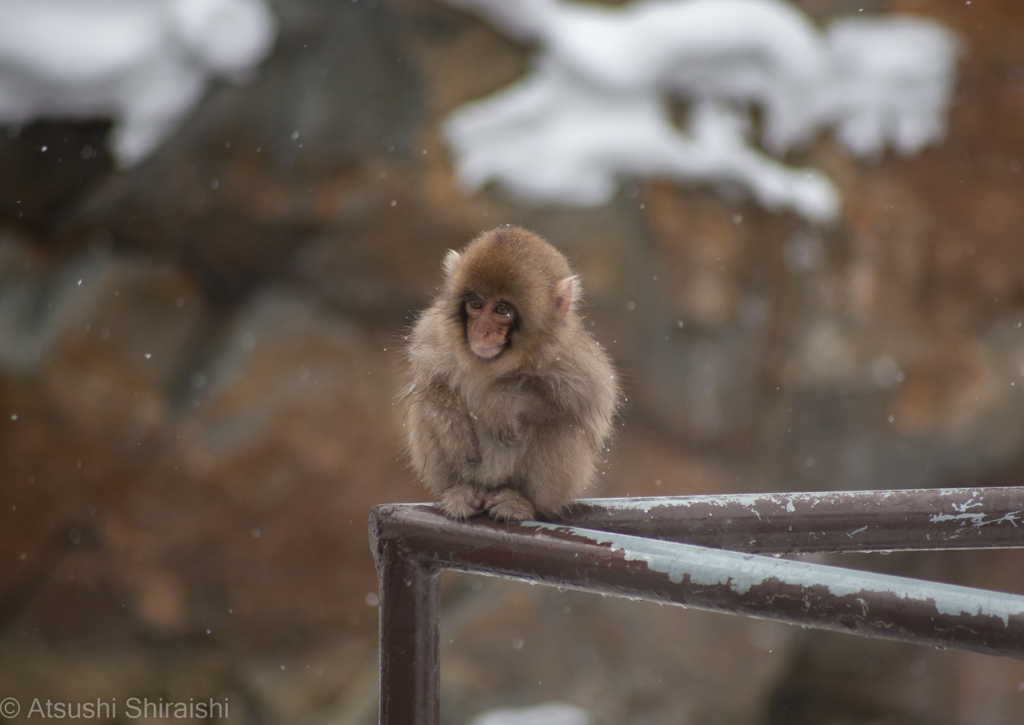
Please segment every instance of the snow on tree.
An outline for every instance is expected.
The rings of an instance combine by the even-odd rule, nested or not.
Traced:
[[[133,166],[154,151],[198,103],[214,75],[241,82],[269,53],[276,33],[276,23],[262,0],[0,0],[0,123],[22,124],[41,118],[64,120],[113,118],[112,153],[120,167]]]
[[[661,176],[685,181],[740,185],[767,209],[788,208],[815,222],[830,222],[839,217],[841,202],[834,184],[818,170],[788,167],[775,157],[812,140],[822,129],[833,127],[840,142],[857,157],[875,157],[888,146],[905,155],[942,140],[954,77],[958,44],[955,35],[936,22],[907,16],[839,18],[822,32],[796,8],[778,0],[641,0],[618,7],[549,0],[443,0],[448,4],[476,13],[515,40],[537,46],[531,72],[507,88],[456,110],[444,121],[443,134],[454,153],[458,183],[473,191],[492,181],[523,200],[595,207],[611,200],[623,178]],[[683,100],[689,110],[682,130],[672,122],[671,99]],[[761,138],[753,139],[753,109],[760,110]]]

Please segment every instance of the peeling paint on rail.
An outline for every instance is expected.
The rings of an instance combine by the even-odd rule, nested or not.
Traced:
[[[1016,528],[1018,523],[1022,521],[1021,514],[1024,514],[1024,510],[1018,510],[1018,511],[1007,513],[997,518],[987,520],[990,514],[982,513],[936,514],[929,517],[930,523],[940,523],[950,521],[968,521],[973,526],[977,528],[984,526],[1006,522]]]
[[[846,569],[837,567],[740,553],[543,523],[523,523],[522,528],[566,533],[600,545],[608,545],[611,551],[621,553],[627,561],[643,561],[650,571],[663,573],[676,585],[686,581],[699,586],[724,586],[741,596],[769,582],[808,590],[822,586],[832,597],[857,597],[862,602],[865,616],[870,612],[865,596],[888,595],[905,603],[915,602],[933,606],[938,614],[995,617],[1008,627],[1011,617],[1024,617],[1024,597],[1014,595]]]

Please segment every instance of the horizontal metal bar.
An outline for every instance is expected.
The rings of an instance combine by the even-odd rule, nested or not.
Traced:
[[[793,553],[998,548],[1024,548],[1024,487],[992,487],[980,488],[922,489],[839,492],[748,494],[681,497],[592,499],[580,501],[559,521],[568,525],[753,553]]]
[[[734,552],[549,523],[500,524],[483,517],[466,522],[451,521],[430,505],[379,505],[371,511],[371,537],[378,550],[413,558],[429,569],[452,569],[715,611],[734,613],[830,630],[1024,659],[1024,597],[827,566]]]

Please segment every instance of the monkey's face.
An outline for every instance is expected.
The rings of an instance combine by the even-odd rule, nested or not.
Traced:
[[[464,302],[466,317],[466,335],[470,349],[478,357],[485,360],[493,359],[505,350],[509,342],[509,334],[515,324],[517,313],[513,305],[505,300],[496,297],[471,295]]]

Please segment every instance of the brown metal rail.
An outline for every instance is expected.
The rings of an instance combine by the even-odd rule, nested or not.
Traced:
[[[754,553],[861,552],[1024,547],[1024,487],[921,489],[877,491],[747,494],[681,497],[598,499],[579,501],[563,522],[580,527]]]
[[[1024,547],[1024,488],[1015,488],[961,489],[645,499],[606,499],[581,502],[575,512],[559,523],[499,524],[485,518],[455,523],[428,505],[380,505],[370,512],[370,536],[380,581],[380,722],[384,725],[439,722],[439,574],[444,568],[762,618],[864,635],[1024,659],[1024,597],[756,555],[748,552],[868,551],[910,549]]]

